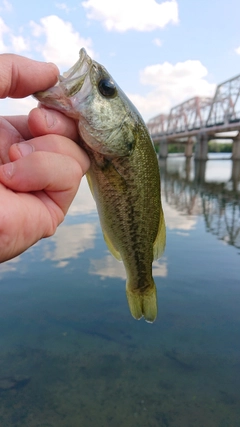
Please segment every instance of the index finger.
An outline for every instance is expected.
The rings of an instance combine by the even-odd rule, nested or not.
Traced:
[[[10,97],[13,98],[20,98],[25,97],[39,90],[44,90],[56,84],[59,73],[58,68],[52,63],[39,62],[22,56],[11,54],[0,54],[0,98]]]

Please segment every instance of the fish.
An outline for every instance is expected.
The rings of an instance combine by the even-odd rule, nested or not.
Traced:
[[[79,59],[67,72],[60,76],[57,84],[47,90],[38,92],[32,95],[44,106],[55,109],[76,120],[82,147],[89,155],[91,166],[87,173],[88,184],[96,203],[104,239],[110,251],[116,259],[123,262],[126,272],[126,293],[130,311],[133,317],[137,319],[144,317],[147,322],[153,322],[157,315],[157,296],[156,287],[152,274],[152,263],[163,254],[166,240],[166,234],[164,217],[161,200],[160,175],[158,160],[149,132],[140,114],[106,69],[87,54],[86,50],[82,48],[79,53]]]

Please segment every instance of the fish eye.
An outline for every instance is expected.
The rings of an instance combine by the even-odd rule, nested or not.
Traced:
[[[98,84],[98,88],[100,93],[104,96],[107,97],[113,97],[116,93],[116,87],[114,83],[111,79],[101,79]]]

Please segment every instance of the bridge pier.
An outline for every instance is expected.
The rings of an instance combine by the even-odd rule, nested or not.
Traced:
[[[240,160],[240,132],[234,140],[233,138],[232,153],[232,160]]]
[[[185,157],[188,158],[192,157],[193,149],[193,138],[191,137],[189,137],[187,143],[185,145]]]
[[[197,139],[195,149],[195,160],[207,160],[208,158],[208,138],[206,134],[201,133],[197,135]]]
[[[190,157],[186,157],[185,162],[185,177],[187,182],[191,181],[190,180],[191,172],[191,159]]]
[[[233,183],[233,190],[236,191],[240,182],[240,161],[238,160],[233,160],[232,163],[232,174],[231,179]]]
[[[205,182],[206,166],[206,160],[199,160],[195,159],[194,166],[194,177],[195,181],[197,184],[201,184]]]
[[[168,156],[168,145],[167,140],[166,140],[159,142],[159,157],[163,159],[166,159]]]

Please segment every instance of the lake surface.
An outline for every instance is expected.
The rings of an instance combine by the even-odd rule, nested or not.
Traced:
[[[216,159],[198,163],[174,156],[160,164],[162,179],[162,196],[167,228],[167,246],[163,257],[154,264],[153,270],[158,292],[158,318],[154,324],[134,320],[130,314],[125,294],[125,274],[122,265],[110,255],[103,239],[95,207],[85,179],[65,221],[52,238],[43,240],[20,257],[0,265],[0,427],[7,427],[142,427],[240,427],[240,183],[240,162]]]

